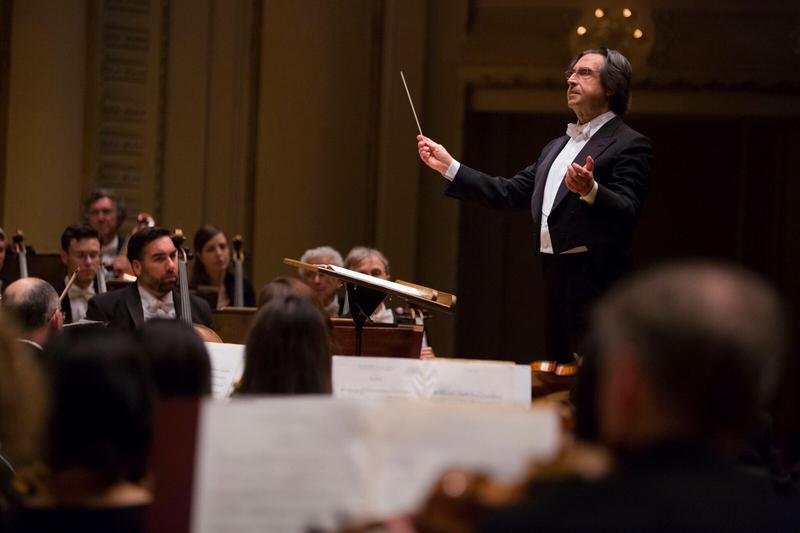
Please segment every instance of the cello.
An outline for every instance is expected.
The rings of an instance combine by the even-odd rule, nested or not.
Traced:
[[[19,228],[13,238],[14,249],[18,256],[19,272],[20,273],[19,278],[27,278],[28,276],[27,254],[24,242],[24,234]]]
[[[180,318],[183,322],[192,327],[205,342],[211,342],[222,343],[223,341],[215,331],[203,325],[193,323],[190,298],[187,263],[190,255],[184,245],[186,237],[180,228],[176,228],[173,233],[172,238],[174,244],[177,250],[178,274],[179,295],[180,299]]]
[[[236,307],[244,307],[244,289],[243,266],[244,255],[243,248],[243,241],[242,236],[237,234],[232,241],[233,247],[234,276],[235,282],[233,300],[233,305]]]

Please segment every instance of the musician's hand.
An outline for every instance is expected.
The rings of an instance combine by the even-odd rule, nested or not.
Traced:
[[[571,163],[567,168],[565,179],[565,184],[569,190],[583,196],[588,195],[592,190],[594,186],[594,179],[593,174],[594,162],[591,156],[587,156],[584,167],[576,163]]]
[[[426,165],[444,176],[453,160],[452,157],[443,146],[424,136],[418,134],[417,138],[418,142],[418,150],[420,158]]]
[[[432,348],[430,347],[422,347],[420,353],[420,359],[432,359],[436,357],[434,352]]]
[[[114,274],[114,278],[121,278],[123,274],[134,275],[131,265],[127,258],[123,256],[116,256],[112,263],[112,267]]]

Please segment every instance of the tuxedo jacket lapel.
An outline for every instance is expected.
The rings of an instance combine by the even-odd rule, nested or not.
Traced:
[[[182,318],[182,314],[181,309],[182,307],[180,295],[180,291],[178,287],[177,287],[172,290],[174,306],[176,315],[176,319],[180,320]],[[191,298],[190,301],[191,304]],[[191,313],[191,308],[190,311]]]
[[[553,147],[537,167],[536,171],[535,184],[531,202],[532,215],[537,228],[541,221],[541,214],[544,190],[548,174],[555,158],[561,151],[568,141],[569,137],[565,136],[557,143],[555,143]]]
[[[136,328],[141,327],[144,323],[143,305],[138,290],[138,283],[132,283],[126,290],[128,291],[126,298],[126,304],[130,317]]]
[[[617,140],[612,135],[616,131],[619,118],[617,117],[607,123],[596,133],[589,140],[573,161],[583,166],[587,157],[591,155],[595,162],[603,152]],[[551,213],[555,212],[569,191],[564,180],[562,180],[556,195]]]

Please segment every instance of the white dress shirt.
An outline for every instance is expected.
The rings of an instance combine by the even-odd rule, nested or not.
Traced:
[[[88,301],[96,294],[92,283],[85,289],[81,288],[74,283],[68,290],[68,295],[70,304],[71,318],[72,322],[76,322],[86,317],[88,306]],[[65,278],[65,283],[68,283],[68,277]]]
[[[119,237],[115,236],[109,243],[101,247],[100,255],[101,257],[101,262],[104,266],[109,267],[112,265],[114,258],[118,256],[119,242]]]
[[[173,298],[173,294],[170,290],[162,299],[158,299],[141,286],[137,286],[141,298],[144,320],[146,322],[152,319],[157,318],[176,319],[176,314]]]
[[[577,125],[571,124],[567,127],[570,138],[552,164],[548,173],[545,185],[542,207],[542,213],[540,231],[540,252],[554,254],[547,219],[553,206],[559,188],[565,176],[567,168],[584,147],[590,138],[604,125],[617,115],[612,111],[608,111],[596,117],[587,123]],[[446,178],[452,182],[461,165],[455,158],[445,173]],[[580,199],[592,205],[596,197],[598,186],[595,182],[591,191]],[[584,245],[561,253],[574,253],[588,250]],[[584,165],[583,160],[579,164]]]

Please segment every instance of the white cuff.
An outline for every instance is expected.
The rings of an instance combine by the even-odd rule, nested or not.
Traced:
[[[594,180],[592,189],[589,193],[584,196],[581,196],[580,199],[590,205],[593,205],[597,195],[598,189],[598,184]]]
[[[454,179],[457,173],[460,168],[460,162],[454,159],[453,160],[444,175],[444,177],[452,182]]]

